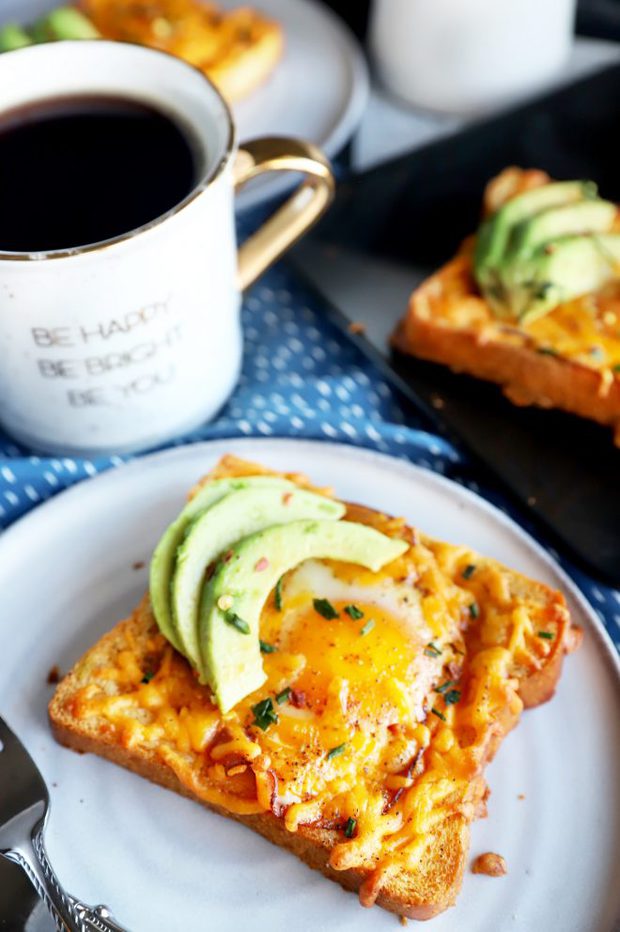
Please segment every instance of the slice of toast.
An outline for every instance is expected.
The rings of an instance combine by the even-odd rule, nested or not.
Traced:
[[[407,312],[392,337],[392,343],[400,351],[500,385],[513,404],[556,408],[596,421],[613,429],[616,444],[620,444],[620,280],[600,291],[560,305],[545,316],[530,322],[519,323],[498,319],[480,293],[474,280],[472,264],[474,240],[469,238],[463,245],[459,253],[425,281],[411,295]],[[543,171],[509,168],[490,182],[485,193],[484,213],[492,213],[512,197],[551,180]]]
[[[77,751],[95,753],[247,825],[350,890],[358,891],[363,905],[377,904],[402,916],[426,920],[454,903],[460,887],[469,847],[469,823],[485,813],[486,787],[482,771],[507,732],[517,723],[522,709],[548,700],[554,692],[564,654],[579,642],[561,594],[462,548],[429,540],[397,519],[351,504],[346,517],[410,541],[410,558],[396,569],[400,583],[420,591],[425,615],[441,630],[441,612],[455,612],[456,626],[450,629],[450,643],[437,637],[420,651],[435,673],[414,726],[418,741],[386,768],[380,793],[381,808],[373,815],[364,812],[367,758],[353,759],[354,777],[351,792],[361,792],[355,836],[343,809],[331,810],[332,798],[322,798],[322,811],[290,820],[293,809],[278,798],[278,778],[265,759],[265,734],[241,717],[238,728],[230,713],[223,722],[207,688],[199,684],[186,661],[159,634],[146,596],[129,619],[122,621],[81,659],[59,685],[48,709],[56,740]],[[264,473],[263,469],[226,456],[209,477]],[[388,751],[404,735],[407,721],[388,725]],[[380,824],[390,820],[389,830],[377,836]],[[253,741],[261,744],[260,753],[249,752]],[[297,702],[295,714],[304,716],[303,702]],[[369,857],[362,848],[376,841]],[[313,806],[312,798],[298,806]],[[293,763],[303,769],[303,758]]]
[[[247,5],[226,12],[215,4],[193,0],[133,0],[130,4],[123,0],[81,0],[79,6],[104,38],[141,44],[176,55],[203,71],[216,85],[228,102],[235,102],[247,96],[267,79],[282,56],[284,41],[281,26]]]

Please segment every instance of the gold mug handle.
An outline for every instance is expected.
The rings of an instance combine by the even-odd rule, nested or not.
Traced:
[[[302,183],[284,204],[239,248],[237,285],[240,291],[244,291],[276,260],[318,220],[333,198],[335,182],[330,163],[317,147],[305,141],[279,137],[266,137],[245,143],[238,153],[234,167],[234,181],[235,191],[260,174],[271,171],[291,171],[304,173],[305,177]]]

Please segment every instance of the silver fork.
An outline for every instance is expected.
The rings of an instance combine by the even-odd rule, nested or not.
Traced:
[[[4,721],[0,717],[0,854],[23,869],[48,907],[60,932],[128,932],[113,919],[106,906],[90,907],[73,897],[64,890],[53,870],[44,847],[43,834],[50,807],[49,793],[40,772],[24,746]]]

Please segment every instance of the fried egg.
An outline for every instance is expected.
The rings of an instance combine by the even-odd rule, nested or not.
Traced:
[[[277,649],[263,657],[268,679],[260,694],[287,696],[277,707],[277,719],[261,737],[261,744],[268,752],[270,767],[277,776],[283,805],[323,793],[329,783],[333,795],[351,788],[359,771],[360,758],[365,762],[367,776],[382,784],[387,773],[397,773],[413,756],[424,734],[418,727],[428,715],[427,698],[441,670],[441,659],[425,649],[434,635],[425,619],[420,592],[407,580],[398,579],[388,573],[373,574],[357,566],[329,561],[308,560],[286,576],[278,599],[269,599],[261,618],[261,639]],[[248,702],[256,703],[256,694]]]

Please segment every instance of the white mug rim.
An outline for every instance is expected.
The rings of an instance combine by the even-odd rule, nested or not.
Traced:
[[[162,58],[190,74],[197,75],[217,98],[226,118],[228,134],[221,159],[211,166],[207,164],[187,195],[177,204],[148,222],[116,236],[79,246],[45,250],[18,251],[0,250],[0,261],[42,261],[65,258],[74,258],[84,254],[102,251],[138,237],[152,230],[178,214],[204,193],[223,173],[236,147],[236,135],[234,121],[230,107],[216,85],[197,67],[170,53],[131,42],[121,42],[105,39],[58,40],[57,41],[18,49],[3,53],[3,56],[28,55],[36,55],[39,49],[58,48],[91,45],[137,49],[142,53]],[[47,95],[43,93],[39,96],[35,96],[31,99],[45,101]]]

